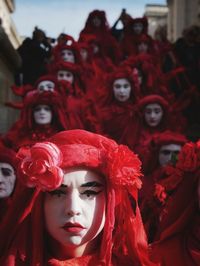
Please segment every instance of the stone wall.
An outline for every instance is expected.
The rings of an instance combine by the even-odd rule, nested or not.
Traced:
[[[6,133],[13,123],[15,122],[19,115],[19,111],[13,109],[5,106],[5,102],[8,101],[19,101],[20,99],[13,94],[10,87],[13,83],[14,85],[14,76],[15,72],[20,66],[21,62],[21,58],[13,47],[8,38],[3,28],[0,25],[0,134]]]

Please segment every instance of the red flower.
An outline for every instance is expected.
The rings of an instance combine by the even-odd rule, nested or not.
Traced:
[[[123,145],[119,145],[119,147],[114,154],[112,153],[112,159],[111,157],[108,163],[109,175],[112,184],[116,186],[134,186],[138,189],[140,189],[142,184],[141,180],[138,178],[142,175],[141,172],[141,163],[137,156],[138,155],[133,154],[127,147]]]
[[[163,204],[165,203],[167,196],[167,194],[164,187],[161,185],[157,183],[156,182],[155,187],[154,196]]]
[[[53,190],[60,186],[62,182],[63,178],[63,170],[58,166],[62,163],[62,158],[61,153],[57,146],[53,144],[48,142],[38,143],[33,146],[33,147],[29,149],[25,148],[21,148],[16,156],[22,160],[19,167],[18,171],[19,175],[19,179],[28,187],[37,187],[44,191],[49,190],[47,191]]]
[[[191,171],[189,172],[196,170],[198,166],[198,159],[194,143],[186,143],[183,147],[178,156],[178,161],[176,165],[176,167],[183,171]]]

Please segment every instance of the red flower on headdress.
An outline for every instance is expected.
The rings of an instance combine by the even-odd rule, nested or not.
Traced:
[[[157,183],[155,185],[154,196],[163,204],[164,204],[167,198],[167,194],[164,187],[161,185]]]
[[[29,187],[37,187],[44,191],[50,191],[55,189],[61,185],[63,178],[63,171],[59,166],[62,161],[62,155],[60,151],[57,146],[53,144],[48,142],[38,143],[29,149],[30,148],[21,148],[16,156],[21,159],[21,162],[18,169],[19,177],[24,184]]]
[[[188,171],[190,172],[196,170],[196,169],[198,166],[199,165],[198,158],[196,151],[195,144],[193,143],[186,143],[181,150],[181,151],[178,156],[178,160],[176,166],[178,168],[183,171]]]
[[[119,145],[118,149],[114,152],[114,155],[112,152],[112,158],[110,158],[110,163],[108,162],[109,175],[111,182],[114,186],[134,186],[138,189],[140,189],[142,184],[141,180],[138,178],[142,176],[141,171],[141,163],[137,156],[130,151],[127,146],[123,145]]]

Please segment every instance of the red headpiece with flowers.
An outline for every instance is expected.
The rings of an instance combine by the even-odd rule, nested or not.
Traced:
[[[18,170],[19,180],[28,187],[37,187],[33,191],[32,200],[29,195],[27,201],[20,201],[24,208],[24,213],[20,206],[20,212],[15,212],[16,226],[12,227],[7,242],[12,241],[12,235],[19,231],[19,226],[23,227],[24,222],[29,220],[25,218],[31,213],[34,235],[32,240],[32,251],[31,260],[35,266],[38,262],[42,263],[45,245],[42,238],[42,231],[40,223],[42,222],[42,195],[41,191],[48,191],[53,190],[61,185],[63,178],[63,171],[72,167],[84,167],[92,169],[100,173],[105,177],[107,186],[107,209],[106,220],[103,232],[101,244],[98,257],[100,262],[104,265],[111,265],[111,258],[113,254],[122,259],[123,256],[128,256],[130,260],[139,265],[151,265],[148,259],[146,238],[143,227],[139,209],[137,203],[137,192],[141,185],[140,178],[141,174],[140,170],[141,164],[137,156],[125,146],[119,145],[114,141],[100,135],[82,130],[71,130],[61,132],[55,135],[47,142],[36,143],[31,149],[20,148],[18,156],[21,160]],[[20,249],[21,256],[26,257],[26,252],[21,248],[22,242],[15,249]],[[131,204],[130,197],[134,203],[134,208]],[[5,226],[8,227],[8,219]],[[4,248],[10,244],[4,244]]]

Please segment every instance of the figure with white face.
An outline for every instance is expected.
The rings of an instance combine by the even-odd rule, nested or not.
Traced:
[[[74,76],[72,72],[65,70],[58,70],[57,75],[57,77],[58,81],[62,81],[63,80],[67,81],[72,84],[73,84],[74,80]]]
[[[40,104],[36,106],[33,111],[33,115],[35,123],[39,125],[46,125],[51,124],[52,120],[52,111],[50,106],[42,104]]]
[[[148,44],[146,42],[142,42],[138,44],[138,52],[141,53],[147,53],[148,49]]]
[[[21,264],[28,265],[35,265],[36,261],[38,265],[75,265],[79,266],[102,265],[122,266],[125,260],[128,265],[135,265],[139,263],[146,266],[152,265],[148,257],[147,243],[138,205],[137,197],[138,189],[141,185],[140,174],[141,164],[136,154],[123,145],[119,145],[113,140],[97,134],[83,130],[66,130],[56,134],[46,141],[40,142],[26,149],[20,149],[18,156],[20,160],[18,168],[19,179],[26,190],[19,191],[15,204],[9,213],[9,218],[16,217],[14,225],[12,218],[0,228],[0,245],[5,246],[4,251],[6,255],[0,256],[0,265],[11,265],[10,260],[14,261],[13,266]],[[11,247],[7,244],[10,239],[14,240]],[[10,231],[9,239],[3,237]],[[17,250],[23,250],[23,258]],[[20,211],[16,215],[16,206]],[[26,247],[30,245],[31,251]],[[130,203],[134,202],[134,208]]]
[[[156,127],[160,124],[163,117],[163,110],[160,104],[156,103],[150,103],[152,104],[148,104],[145,106],[144,113],[145,122],[146,122],[148,126],[152,127]]]
[[[101,25],[101,19],[97,16],[95,16],[92,21],[94,27],[99,28]]]
[[[133,29],[134,33],[138,35],[142,33],[143,29],[143,24],[140,22],[136,22],[135,24],[134,22]]]
[[[84,62],[86,62],[88,58],[89,54],[88,56],[88,52],[87,49],[83,48],[80,49],[80,54],[83,61]]]
[[[10,197],[14,189],[16,177],[14,168],[9,163],[1,162],[0,163],[0,199]]]
[[[131,92],[131,88],[132,90],[130,82],[129,83],[128,79],[124,78],[119,78],[121,79],[116,79],[113,84],[113,91],[115,99],[119,101],[120,102],[125,102],[129,100],[130,98]]]
[[[50,91],[54,91],[55,85],[55,83],[49,80],[44,80],[38,83],[40,84],[37,85],[37,89],[39,92]]]
[[[51,242],[52,249],[56,249],[60,251],[59,256],[65,255],[71,257],[81,256],[88,252],[90,252],[96,248],[97,244],[97,237],[103,229],[105,221],[105,209],[106,204],[105,193],[105,185],[102,177],[94,172],[86,169],[75,169],[68,171],[64,174],[64,178],[61,186],[52,192],[46,193],[44,207],[45,218],[47,229],[52,239]]]
[[[180,151],[182,146],[178,144],[172,144],[174,143],[166,145],[161,146],[160,150],[159,151],[159,163],[161,166],[165,166],[169,163],[173,161],[172,160],[177,158],[177,154],[178,155]]]
[[[73,51],[69,49],[63,49],[61,52],[61,59],[62,57],[63,61],[73,63],[75,63],[75,57]]]

